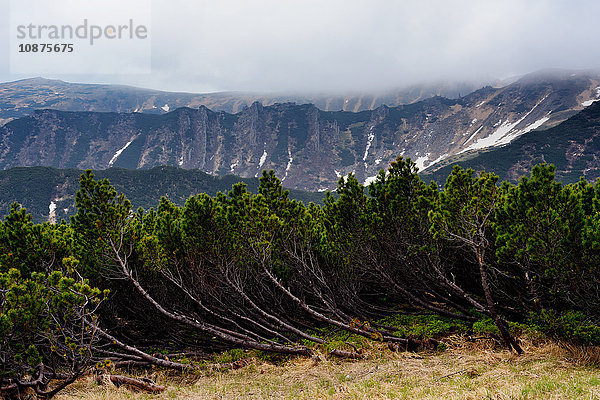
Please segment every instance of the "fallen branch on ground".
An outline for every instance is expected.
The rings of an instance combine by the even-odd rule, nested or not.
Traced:
[[[97,376],[96,381],[101,385],[110,382],[119,388],[122,384],[131,389],[135,389],[144,391],[155,394],[163,392],[166,388],[164,386],[158,385],[153,382],[149,379],[144,378],[142,379],[137,379],[121,375],[103,374]]]

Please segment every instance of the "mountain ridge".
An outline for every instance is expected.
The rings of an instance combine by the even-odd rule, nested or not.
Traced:
[[[392,106],[414,102],[436,95],[444,95],[448,97],[458,97],[461,93],[470,92],[477,89],[478,85],[465,83],[448,84],[444,83],[425,85],[415,85],[400,89],[369,93],[269,93],[228,91],[207,93],[173,92],[124,85],[73,83],[37,77],[10,82],[0,83],[0,125],[13,119],[29,115],[33,110],[48,108],[66,111],[139,112],[162,114],[181,107],[197,108],[201,106],[205,106],[215,111],[224,111],[235,114],[257,101],[264,105],[272,105],[278,103],[295,102],[300,104],[311,103],[325,111],[347,110],[356,112],[375,108],[383,104]]]
[[[338,179],[352,171],[361,182],[369,183],[379,171],[399,156],[411,157],[422,170],[455,156],[506,144],[523,135],[560,124],[600,98],[600,75],[554,73],[541,76],[528,76],[502,88],[488,86],[456,99],[435,96],[419,102],[391,107],[384,105],[360,112],[324,111],[312,104],[278,103],[267,107],[257,101],[236,114],[211,110],[203,105],[196,108],[181,108],[161,114],[78,111],[36,110],[31,115],[14,120],[0,127],[0,168],[43,165],[59,168],[104,169],[113,166],[132,169],[146,169],[160,165],[170,165],[190,169],[196,168],[213,175],[235,174],[244,177],[258,176],[263,169],[273,169],[288,187],[311,191],[322,191],[335,188]]]

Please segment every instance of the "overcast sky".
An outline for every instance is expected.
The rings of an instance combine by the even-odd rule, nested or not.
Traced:
[[[270,92],[301,91],[356,91],[393,89],[414,83],[504,78],[546,68],[588,69],[600,67],[600,0],[474,0],[470,1],[434,0],[397,1],[387,0],[151,0],[151,72],[144,74],[90,74],[86,72],[45,75],[41,64],[39,73],[29,71],[25,74],[10,70],[10,33],[9,25],[10,1],[0,0],[0,51],[6,56],[0,58],[0,81],[9,81],[37,75],[71,81],[97,83],[117,83],[165,90],[197,92],[234,90]],[[118,17],[126,17],[117,7],[112,11],[108,10]],[[99,51],[92,56],[102,60],[103,54]]]

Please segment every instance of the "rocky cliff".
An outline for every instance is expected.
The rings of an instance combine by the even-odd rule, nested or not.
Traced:
[[[189,169],[196,168],[208,173],[219,175],[230,173],[246,177],[255,177],[264,169],[273,169],[288,187],[314,191],[334,188],[339,177],[353,171],[361,181],[367,182],[399,155],[413,158],[422,170],[459,154],[468,154],[496,146],[502,146],[523,135],[556,125],[600,99],[600,77],[593,74],[554,73],[529,76],[503,88],[486,87],[458,99],[436,97],[410,104],[393,107],[383,106],[362,112],[324,111],[314,105],[289,103],[264,106],[257,102],[237,113],[215,112],[201,105],[198,109],[182,108],[163,114],[81,112],[42,110],[10,122],[0,128],[0,168],[23,166],[51,166],[59,168],[102,169],[114,166],[133,169],[144,169],[159,165],[171,165]]]

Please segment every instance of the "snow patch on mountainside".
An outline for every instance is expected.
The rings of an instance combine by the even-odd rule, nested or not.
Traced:
[[[263,152],[263,153],[259,161],[259,168],[262,168],[266,160],[268,154],[265,148]]]
[[[373,126],[371,126],[369,130],[369,132],[367,140],[368,140],[367,143],[363,158],[363,161],[366,161],[368,154],[368,152],[371,146],[373,140],[375,136],[373,132]]]
[[[377,179],[377,176],[369,176],[371,177],[367,177],[364,182],[364,186],[368,186],[369,185]]]
[[[48,222],[55,224],[56,222],[56,209],[57,205],[56,205],[55,201],[52,200],[49,205],[49,213]]]
[[[523,118],[512,124],[507,121],[496,131],[491,135],[478,141],[461,152],[472,149],[479,149],[487,147],[504,145],[509,143],[520,136],[526,133],[538,128],[548,121],[550,117],[543,117],[524,128],[513,132],[513,128],[521,122]]]
[[[523,134],[539,127],[549,119],[548,117],[544,117],[538,120],[521,130],[514,131],[515,128],[526,118],[546,99],[548,95],[546,95],[529,111],[514,123],[510,123],[508,119],[503,122],[500,119],[493,127],[500,126],[493,133],[483,138],[478,139],[477,141],[461,151],[460,153],[470,150],[479,149],[507,144],[516,138]]]
[[[425,162],[429,160],[429,155],[432,153],[426,153],[426,155],[424,156],[418,157],[415,163],[419,170],[420,171],[424,169],[424,166]]]
[[[469,137],[465,143],[465,144],[471,141],[477,134],[478,133],[480,132],[483,127],[483,125],[481,126]]]
[[[500,140],[496,145],[498,146],[507,144],[524,134],[538,128],[542,125],[549,120],[549,117],[543,117],[521,130],[519,130],[510,133]]]
[[[123,147],[116,152],[111,159],[108,164],[108,167],[111,167],[113,164],[125,149],[131,144],[133,140],[128,141]]]
[[[288,148],[288,162],[286,166],[285,172],[285,176],[283,177],[282,182],[287,178],[289,170],[290,170],[293,160],[293,158],[291,154],[291,152]]]
[[[599,86],[595,88],[596,92],[596,99],[592,99],[585,101],[581,103],[582,106],[587,107],[597,101],[600,101],[600,86]]]
[[[526,133],[530,131],[538,128],[541,126],[551,118],[547,117],[544,117],[536,121],[519,132],[522,134]]]
[[[260,158],[259,161],[258,168],[259,172],[258,171],[255,175],[255,177],[258,177],[259,173],[260,172],[267,158],[268,154],[266,148],[266,143],[264,143],[265,149],[264,147],[263,153]]]
[[[443,160],[449,156],[449,155],[447,152],[431,162],[428,166],[428,167],[433,165]]]
[[[166,104],[160,108],[162,109],[166,112],[169,112],[170,108],[168,104]]]
[[[499,145],[503,138],[515,127],[523,120],[521,119],[512,124],[508,120],[504,121],[496,131],[487,137],[478,139],[476,142],[469,146],[461,152],[468,150],[475,149],[479,149]]]

